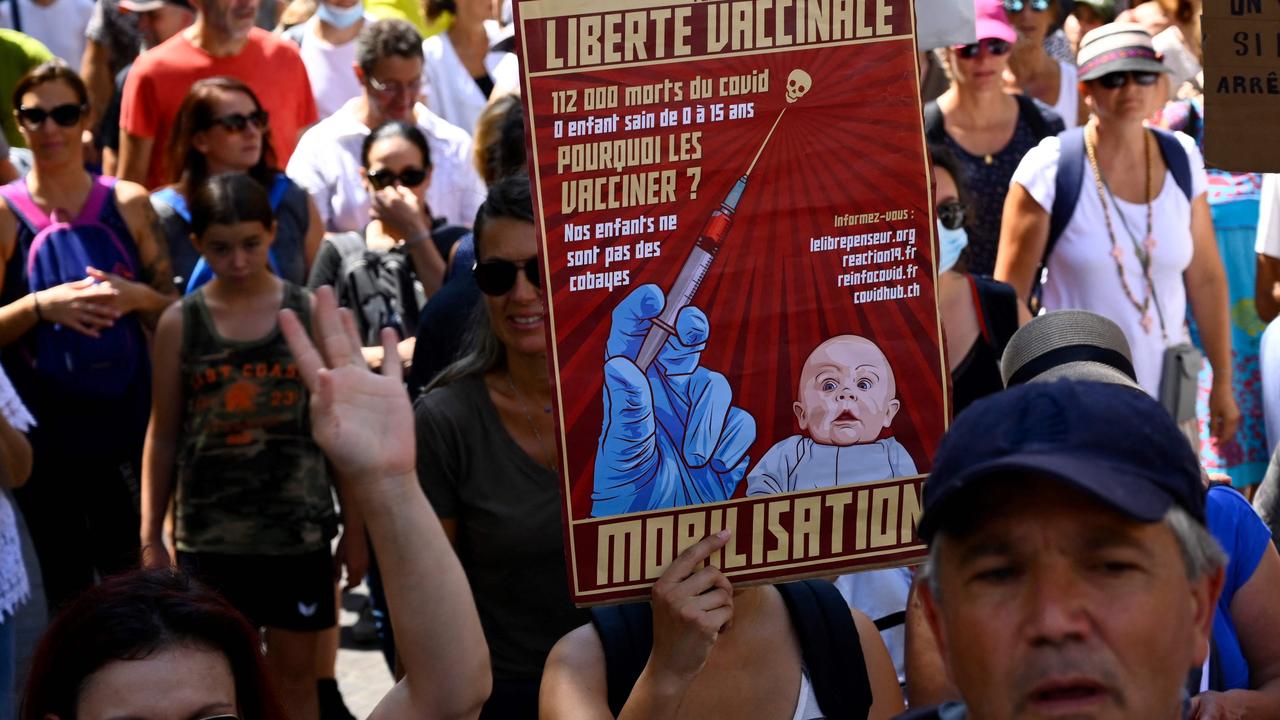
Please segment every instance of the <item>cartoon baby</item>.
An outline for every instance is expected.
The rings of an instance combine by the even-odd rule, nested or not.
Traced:
[[[912,459],[901,444],[893,438],[878,439],[882,431],[890,426],[902,403],[897,399],[895,376],[884,353],[867,338],[843,334],[823,342],[810,355],[803,366],[794,410],[802,433],[776,443],[747,476],[747,495],[757,495],[879,481],[918,473]]]

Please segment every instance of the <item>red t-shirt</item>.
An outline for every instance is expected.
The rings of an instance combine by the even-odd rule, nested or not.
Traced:
[[[166,146],[178,111],[188,89],[198,80],[218,76],[230,76],[247,83],[270,116],[270,137],[279,168],[286,166],[302,130],[317,120],[317,111],[304,65],[294,45],[258,28],[252,28],[246,44],[239,54],[231,57],[213,57],[190,43],[181,32],[138,57],[128,75],[123,92],[120,123],[123,132],[154,140],[146,182],[147,188],[154,189],[171,182],[164,160]]]

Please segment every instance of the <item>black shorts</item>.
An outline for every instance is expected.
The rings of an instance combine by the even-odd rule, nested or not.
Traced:
[[[318,631],[333,627],[337,620],[335,600],[335,577],[330,550],[326,547],[316,551],[300,555],[240,555],[178,551],[177,556],[178,563],[182,569],[222,595],[254,625],[294,631]]]

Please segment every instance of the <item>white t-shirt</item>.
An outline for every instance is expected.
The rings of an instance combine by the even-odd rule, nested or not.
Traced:
[[[85,32],[94,9],[95,0],[57,0],[47,5],[40,5],[28,0],[17,0],[21,24],[21,32],[38,40],[46,46],[54,56],[61,58],[75,71],[79,73],[87,41]],[[12,15],[12,0],[0,0],[0,27],[16,29]]]
[[[1168,170],[1152,209],[1152,235],[1156,240],[1151,269],[1152,279],[1169,338],[1163,339],[1155,301],[1149,309],[1150,331],[1144,330],[1140,314],[1126,296],[1119,277],[1093,173],[1086,159],[1076,208],[1047,262],[1048,277],[1043,287],[1042,304],[1047,310],[1084,309],[1108,317],[1123,329],[1130,345],[1139,384],[1152,396],[1158,396],[1164,348],[1188,340],[1184,319],[1187,306],[1183,274],[1193,257],[1190,203]],[[1124,274],[1134,298],[1141,303],[1149,293],[1129,234],[1125,229],[1125,222],[1140,244],[1145,238],[1147,206],[1106,197],[1118,248],[1122,248]],[[1052,211],[1060,149],[1058,137],[1048,137],[1025,155],[1010,181],[1022,185],[1046,212]],[[1175,133],[1188,156],[1192,177],[1192,198],[1206,193],[1207,181],[1203,158],[1190,136]]]
[[[302,135],[286,169],[287,175],[311,195],[325,224],[326,230],[332,232],[359,232],[369,223],[370,201],[361,180],[361,144],[371,130],[358,119],[356,110],[362,99],[358,97],[348,102],[334,114],[313,126]],[[469,226],[474,222],[475,214],[485,197],[485,188],[471,161],[471,138],[466,132],[441,119],[419,104],[415,109],[416,119],[427,140],[433,167],[431,182],[426,193],[426,201],[434,217],[443,218],[453,224]]]
[[[446,32],[441,32],[423,41],[424,63],[424,89],[427,107],[447,121],[474,133],[476,123],[488,100],[459,58]],[[509,52],[489,52],[484,60],[487,73],[494,84],[491,98],[519,90],[519,69],[516,55]],[[505,37],[498,22],[492,20],[484,23],[491,45]]]
[[[15,514],[6,490],[0,488],[0,623],[10,619],[16,609],[29,595],[29,581],[23,560],[22,549]],[[0,414],[13,428],[26,433],[35,423],[4,371],[0,368]]]
[[[1053,109],[1060,115],[1067,130],[1078,126],[1079,111],[1078,84],[1078,69],[1074,64],[1059,61],[1061,72],[1060,92]]]
[[[1263,178],[1260,197],[1260,206],[1255,249],[1256,253],[1266,255],[1270,257],[1280,259],[1280,174],[1265,174]]]
[[[317,107],[319,117],[323,119],[338,111],[346,102],[362,94],[363,90],[354,70],[356,51],[356,39],[340,45],[333,45],[319,36],[318,31],[319,17],[314,16],[306,22],[299,51],[308,76]]]

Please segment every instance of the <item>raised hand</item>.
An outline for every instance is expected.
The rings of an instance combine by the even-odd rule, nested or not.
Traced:
[[[646,374],[634,362],[653,319],[663,310],[665,299],[660,288],[652,284],[636,287],[613,311],[604,372],[604,421],[594,469],[593,516],[597,517],[725,500],[731,497],[748,469],[747,451],[755,439],[755,420],[740,408],[732,407],[732,391],[723,375],[700,366],[699,361],[710,331],[706,315],[693,305],[682,309],[677,318],[675,330]]]
[[[293,312],[284,309],[280,315],[281,329],[296,360],[304,382],[311,393],[310,406],[313,436],[341,476],[357,483],[393,476],[410,475],[416,473],[414,425],[411,407],[402,379],[402,367],[396,348],[395,330],[383,329],[382,338],[385,358],[380,375],[369,370],[362,356],[360,338],[350,310],[338,308],[332,288],[326,286],[317,290],[313,320],[316,344]]]
[[[709,565],[699,568],[713,552],[725,546],[731,533],[727,530],[703,539],[676,558],[655,584],[652,593],[653,625],[653,646],[648,669],[661,678],[687,685],[702,670],[720,634],[733,619],[733,587],[719,569]]]

